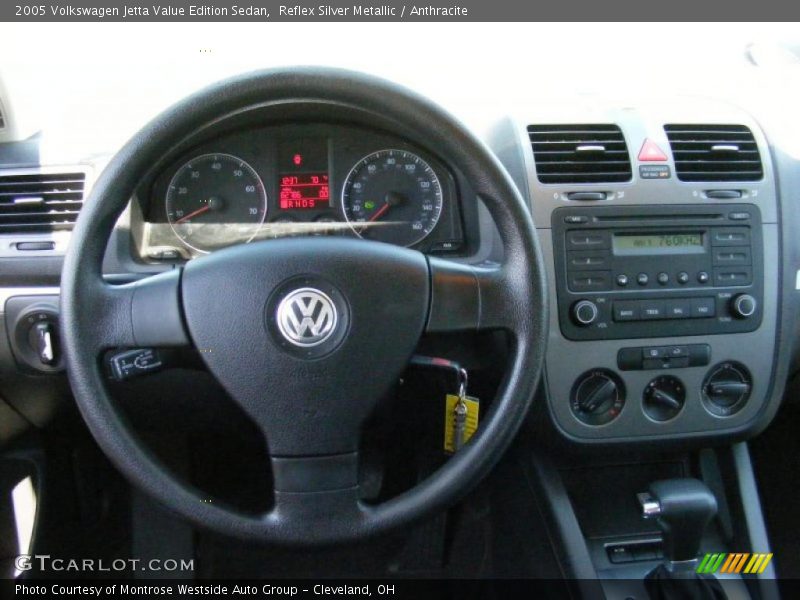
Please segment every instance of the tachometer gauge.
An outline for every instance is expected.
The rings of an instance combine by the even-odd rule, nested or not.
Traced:
[[[443,203],[443,194],[440,182],[432,167],[416,154],[403,150],[388,149],[372,153],[360,160],[351,170],[344,183],[342,194],[342,205],[344,214],[351,227],[360,237],[405,246],[412,246],[420,242],[433,231],[441,215]]]
[[[188,247],[203,253],[232,244],[249,242],[257,233],[264,221],[267,210],[267,198],[263,183],[252,167],[243,160],[232,155],[221,154],[205,154],[194,158],[178,169],[170,182],[166,197],[166,212],[169,223],[176,236]]]

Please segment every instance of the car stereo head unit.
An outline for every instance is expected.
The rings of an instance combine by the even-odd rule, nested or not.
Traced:
[[[576,340],[616,339],[744,332],[755,330],[761,322],[762,271],[761,218],[757,206],[749,205],[592,207],[562,208],[554,211],[552,224],[560,327],[566,338]]]

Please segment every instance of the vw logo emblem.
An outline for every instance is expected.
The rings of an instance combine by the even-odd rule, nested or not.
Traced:
[[[338,316],[336,306],[328,295],[317,289],[308,287],[304,287],[293,291],[283,298],[277,307],[276,316],[278,329],[284,338],[293,345],[304,348],[314,347],[323,343],[331,337],[335,331],[338,321]]]

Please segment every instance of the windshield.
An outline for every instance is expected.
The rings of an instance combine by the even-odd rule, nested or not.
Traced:
[[[779,95],[798,85],[800,69],[788,51],[800,47],[795,24],[648,24],[582,24],[378,23],[374,24],[280,23],[206,24],[44,23],[0,24],[0,75],[27,134],[43,131],[50,144],[59,144],[59,151],[80,155],[114,151],[145,122],[173,102],[207,84],[234,74],[266,67],[309,64],[336,66],[371,73],[402,83],[440,103],[474,127],[481,128],[515,107],[586,97],[629,101],[678,94],[709,96],[747,103],[761,102],[771,86]]]

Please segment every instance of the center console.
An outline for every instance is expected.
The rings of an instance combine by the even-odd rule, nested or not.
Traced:
[[[578,443],[609,443],[715,437],[745,433],[767,423],[780,401],[771,394],[777,332],[779,265],[778,206],[769,149],[757,124],[747,114],[729,106],[698,102],[688,107],[675,102],[633,109],[595,108],[588,119],[584,108],[562,106],[511,119],[496,128],[492,144],[522,189],[527,191],[543,251],[550,293],[550,325],[545,374],[547,404],[554,425],[567,438]]]

